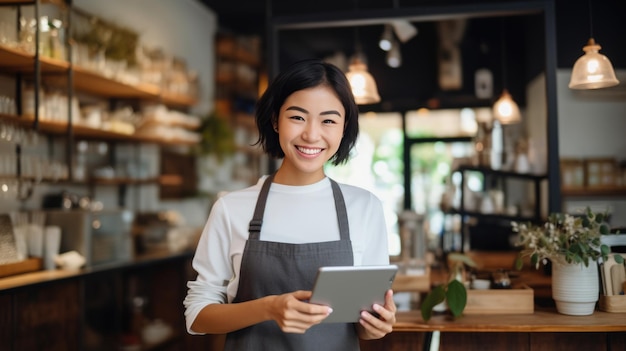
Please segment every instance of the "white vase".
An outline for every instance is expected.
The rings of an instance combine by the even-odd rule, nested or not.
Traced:
[[[570,315],[590,315],[594,313],[596,303],[599,297],[599,291],[598,268],[596,262],[590,262],[588,266],[581,264],[573,264],[563,263],[553,259],[552,264],[552,296],[556,303],[556,308],[559,313]]]

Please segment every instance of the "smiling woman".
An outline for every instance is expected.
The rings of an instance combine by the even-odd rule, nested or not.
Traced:
[[[198,244],[193,266],[198,273],[198,279],[189,283],[189,292],[185,300],[187,327],[190,333],[227,333],[225,350],[251,349],[252,344],[256,350],[359,350],[359,339],[378,339],[391,332],[395,319],[396,308],[391,290],[386,291],[384,302],[373,304],[371,313],[363,310],[357,323],[320,323],[332,313],[330,307],[308,303],[319,266],[338,266],[387,265],[389,260],[385,219],[380,199],[365,189],[338,183],[325,175],[323,166],[328,162],[338,165],[347,162],[358,135],[358,110],[345,75],[336,66],[317,60],[305,60],[290,66],[272,81],[258,103],[255,117],[259,133],[258,142],[269,155],[283,160],[277,171],[260,179],[254,186],[227,194],[216,201]]]

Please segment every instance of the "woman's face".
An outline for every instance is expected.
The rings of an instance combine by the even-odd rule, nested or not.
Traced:
[[[285,156],[277,176],[283,183],[296,185],[311,184],[324,178],[323,165],[337,152],[343,136],[345,120],[345,109],[333,90],[326,86],[318,86],[294,92],[289,96],[281,107],[278,119],[278,126],[279,142]]]

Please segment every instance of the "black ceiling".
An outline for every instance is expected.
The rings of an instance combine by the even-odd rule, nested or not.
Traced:
[[[419,107],[435,101],[446,107],[489,105],[490,101],[477,101],[473,93],[473,77],[475,70],[484,66],[490,68],[494,75],[494,94],[498,94],[505,79],[515,98],[523,105],[525,84],[543,70],[544,56],[544,27],[542,15],[529,15],[494,18],[480,18],[469,20],[460,46],[462,51],[463,87],[459,92],[445,92],[437,87],[437,60],[436,56],[438,40],[435,22],[412,23],[418,28],[418,35],[402,45],[403,64],[401,68],[392,69],[384,64],[385,54],[375,45],[383,30],[383,25],[372,25],[359,27],[323,28],[304,30],[281,30],[279,36],[279,58],[281,67],[299,59],[314,57],[325,57],[341,50],[348,56],[354,52],[355,35],[359,38],[363,50],[367,57],[371,73],[376,77],[383,100],[391,102],[392,106],[374,106],[374,110],[382,110]],[[239,34],[257,34],[265,38],[266,24],[268,18],[320,13],[327,14],[334,11],[366,11],[449,5],[466,5],[477,2],[458,0],[319,0],[304,2],[289,0],[200,0],[218,14],[219,31],[229,31]],[[582,1],[556,0],[558,67],[570,67],[582,53],[582,48],[590,34],[589,17],[589,4]],[[603,53],[610,57],[616,67],[626,67],[626,60],[622,38],[626,37],[626,27],[622,18],[626,8],[626,2],[606,0],[593,1],[593,34],[603,47]],[[506,62],[504,66],[500,49],[503,45],[502,31],[505,35]],[[479,4],[508,2],[504,0],[483,0]]]
[[[321,13],[326,14],[332,12],[368,10],[385,10],[433,6],[468,5],[475,3],[489,3],[520,2],[515,0],[484,0],[480,1],[456,0],[325,0],[305,1],[283,0],[198,0],[218,14],[220,28],[242,34],[249,33],[259,34],[264,32],[266,19],[272,16],[286,16]]]

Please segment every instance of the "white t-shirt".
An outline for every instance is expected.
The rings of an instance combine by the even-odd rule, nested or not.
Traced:
[[[232,302],[237,292],[242,255],[245,244],[249,234],[248,229],[259,193],[266,175],[254,186],[227,194],[216,201],[212,208],[198,244],[193,261],[193,267],[198,274],[197,280],[188,282],[188,293],[184,301],[186,322],[188,331],[194,334],[190,327],[198,314],[207,304]],[[307,243],[339,240],[339,230],[330,180],[326,178],[314,184],[303,186],[290,186],[273,183],[270,188],[266,205],[260,236],[260,240],[290,243]],[[353,250],[354,265],[380,265],[389,263],[387,236],[387,230],[381,201],[372,193],[364,189],[340,183],[347,210],[351,242]]]

